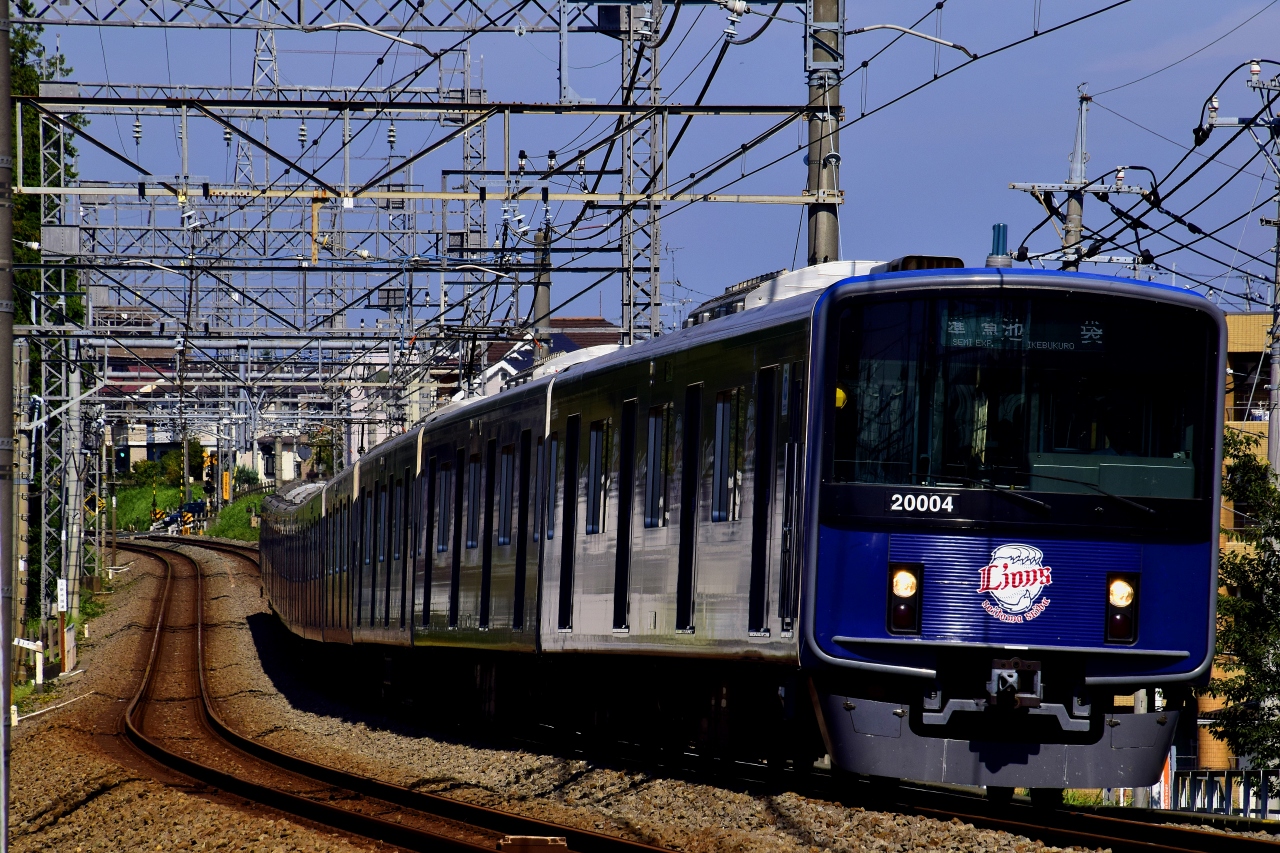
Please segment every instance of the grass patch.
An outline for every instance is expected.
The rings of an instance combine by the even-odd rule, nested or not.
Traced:
[[[263,494],[255,494],[238,499],[221,510],[216,520],[212,523],[207,531],[207,535],[253,542],[259,541],[260,530],[250,526],[249,507],[253,508],[255,514],[260,514]]]
[[[1064,803],[1071,806],[1101,806],[1103,803],[1103,793],[1101,789],[1067,789],[1064,793]]]
[[[131,530],[145,531],[150,529],[153,491],[151,486],[136,486],[118,489],[117,494],[117,528],[122,531]],[[155,502],[160,509],[175,510],[182,502],[182,487],[162,485],[155,489]]]
[[[106,605],[87,585],[82,584],[80,588],[80,602],[79,611],[83,620],[95,618],[103,614],[106,610]]]

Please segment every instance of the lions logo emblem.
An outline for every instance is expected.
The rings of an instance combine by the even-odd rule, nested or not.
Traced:
[[[1051,568],[1043,564],[1043,551],[1026,544],[1005,544],[993,550],[989,564],[980,569],[980,585],[976,592],[989,594],[990,599],[983,599],[982,606],[989,614],[1003,622],[1020,623],[1038,617],[1051,602],[1047,597],[1039,600],[1045,588],[1052,583]]]

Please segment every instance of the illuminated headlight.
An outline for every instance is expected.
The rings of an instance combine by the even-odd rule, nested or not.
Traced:
[[[1120,578],[1116,578],[1111,581],[1108,594],[1109,598],[1109,603],[1112,607],[1119,608],[1127,608],[1133,603],[1134,597],[1134,590],[1131,584],[1127,581]]]
[[[915,575],[911,571],[904,569],[899,569],[894,574],[892,578],[892,589],[893,595],[899,598],[910,598],[915,596],[918,587],[918,583]]]
[[[889,586],[887,622],[889,632],[897,634],[919,634],[921,629],[921,603],[920,599],[923,565],[914,563],[890,563],[889,568]]]
[[[1115,643],[1134,643],[1137,638],[1137,612],[1139,577],[1137,574],[1108,574],[1107,579],[1107,597],[1105,641]]]

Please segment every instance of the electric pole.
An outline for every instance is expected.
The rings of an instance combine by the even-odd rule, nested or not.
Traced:
[[[1010,183],[1009,188],[1027,192],[1051,215],[1061,215],[1063,226],[1060,251],[1034,255],[1037,260],[1061,262],[1063,271],[1078,272],[1082,261],[1131,265],[1150,262],[1142,258],[1095,255],[1083,248],[1084,225],[1083,220],[1084,201],[1086,193],[1104,196],[1111,194],[1145,194],[1141,187],[1124,185],[1124,167],[1118,168],[1110,184],[1087,181],[1086,165],[1089,160],[1086,129],[1088,106],[1092,99],[1084,90],[1086,83],[1078,87],[1078,117],[1073,148],[1070,158],[1069,177],[1067,183]],[[1066,193],[1065,210],[1060,212],[1054,208],[1054,193]],[[1017,250],[1018,260],[1026,260],[1028,256],[1025,245]]]
[[[1077,126],[1070,166],[1069,186],[1073,188],[1067,191],[1066,220],[1064,226],[1062,245],[1064,254],[1067,258],[1063,265],[1063,271],[1079,272],[1080,247],[1083,229],[1083,217],[1084,187],[1086,183],[1086,165],[1088,158],[1086,140],[1086,127],[1088,108],[1091,99],[1082,85],[1079,89]]]
[[[811,0],[807,8],[805,69],[808,75],[809,96],[807,164],[809,169],[805,194],[817,197],[817,202],[808,206],[808,266],[838,259],[840,255],[840,241],[838,207],[841,195],[839,175],[840,157],[839,131],[842,112],[840,101],[840,81],[844,66],[844,21],[842,0]]]

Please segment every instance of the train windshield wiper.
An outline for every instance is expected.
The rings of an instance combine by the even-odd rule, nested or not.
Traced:
[[[940,480],[953,480],[975,485],[979,488],[989,490],[1035,507],[1047,512],[1052,511],[1052,507],[1048,503],[1015,491],[1010,487],[1003,488],[994,484],[989,480],[981,480],[962,476],[948,475],[944,477],[933,477],[929,479]]]
[[[1143,504],[1105,490],[1094,484],[1083,480],[1053,476],[1023,471],[1018,473],[1043,479],[1082,485],[1101,495],[1151,515],[1158,515],[1157,510]]]

